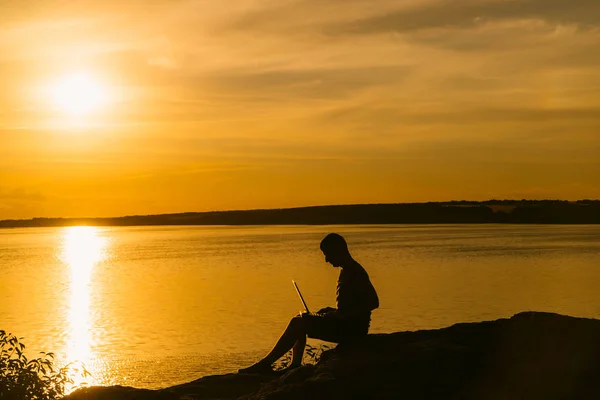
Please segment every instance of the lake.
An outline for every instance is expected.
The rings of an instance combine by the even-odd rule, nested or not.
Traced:
[[[438,328],[456,323],[504,318],[525,310],[547,311],[600,319],[600,226],[480,225],[408,225],[344,226],[250,226],[84,227],[9,229],[0,230],[0,328],[23,337],[30,357],[41,351],[55,351],[61,363],[80,359],[94,375],[86,380],[91,384],[120,384],[139,387],[158,388],[192,380],[204,375],[232,372],[253,362],[266,353],[301,306],[290,279],[296,279],[311,309],[335,305],[335,288],[339,270],[326,264],[318,243],[329,232],[343,233],[355,258],[364,266],[379,294],[381,306],[373,315],[371,333]]]

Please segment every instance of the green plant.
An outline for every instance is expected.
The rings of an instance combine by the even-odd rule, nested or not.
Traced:
[[[320,360],[321,356],[324,352],[333,348],[334,347],[324,344],[320,344],[319,346],[315,346],[307,345],[304,358],[306,364],[317,364]]]
[[[64,396],[66,386],[73,383],[71,376],[73,372],[80,373],[85,377],[90,375],[83,364],[79,367],[71,363],[55,371],[54,353],[42,353],[41,357],[34,359],[28,359],[24,353],[25,345],[15,336],[0,329],[0,400],[54,400]]]
[[[333,347],[323,344],[317,346],[313,346],[307,343],[303,359],[305,365],[314,365],[318,363],[320,359],[323,352],[332,349]],[[292,357],[292,352],[291,350],[274,363],[274,370],[277,371],[285,369],[291,363]]]

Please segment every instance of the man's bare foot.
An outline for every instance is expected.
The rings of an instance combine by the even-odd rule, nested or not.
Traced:
[[[286,367],[286,368],[276,371],[279,374],[283,375],[289,372],[302,366],[301,364],[291,364]]]
[[[261,361],[258,362],[248,367],[239,369],[237,373],[248,374],[258,374],[267,375],[276,374],[273,370],[271,365],[265,362]]]

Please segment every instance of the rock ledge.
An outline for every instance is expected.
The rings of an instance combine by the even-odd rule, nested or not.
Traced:
[[[189,383],[159,390],[138,389],[120,386],[84,388],[70,394],[64,400],[144,400],[241,399],[245,400],[322,399],[484,399],[488,400],[503,399],[585,399],[600,398],[600,320],[579,318],[540,312],[522,312],[508,319],[475,323],[461,323],[443,329],[369,335],[363,342],[326,351],[317,365],[304,366],[279,377],[269,377],[246,374],[232,374],[204,377]]]

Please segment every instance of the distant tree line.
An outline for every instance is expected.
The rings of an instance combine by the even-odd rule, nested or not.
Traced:
[[[600,200],[563,201],[559,200],[491,200],[481,202],[469,201],[436,202],[424,203],[341,205],[305,207],[284,209],[249,210],[231,211],[195,212],[172,214],[130,216],[111,218],[37,218],[26,220],[8,220],[0,221],[0,227],[44,227],[85,225],[108,226],[181,225],[293,225],[302,224],[313,225],[336,224],[441,224],[478,223],[573,224],[600,224]]]

